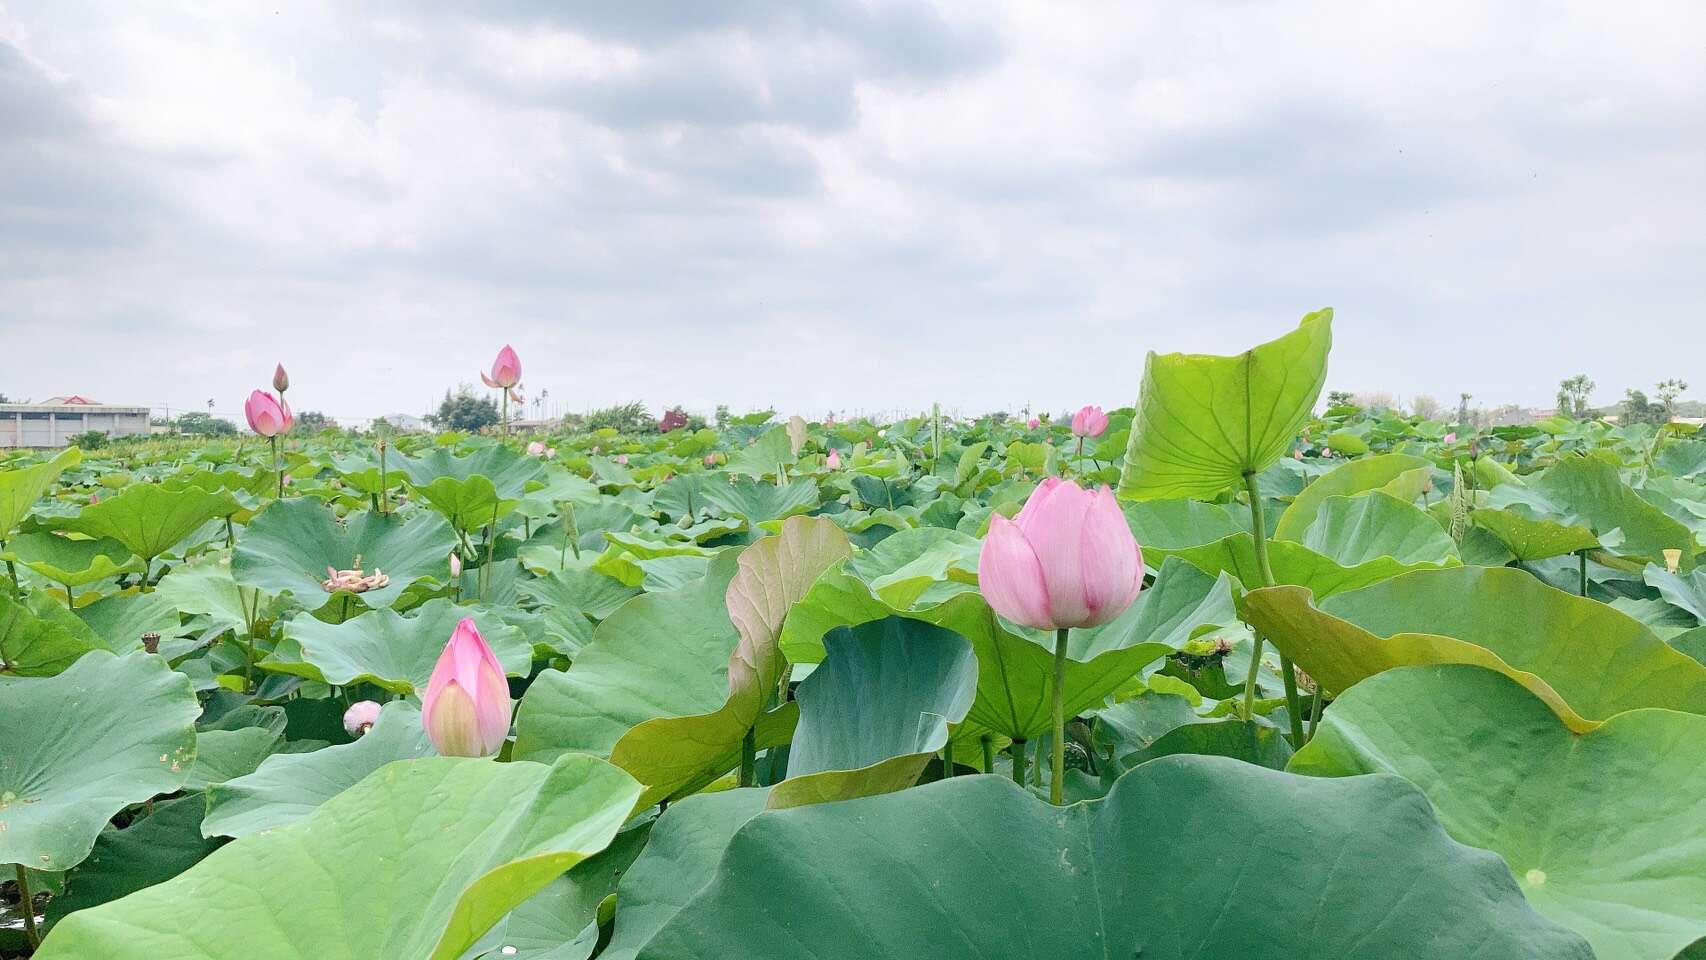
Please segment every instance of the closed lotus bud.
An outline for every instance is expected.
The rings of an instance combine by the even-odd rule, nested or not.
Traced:
[[[1130,606],[1140,591],[1144,569],[1141,551],[1109,487],[1086,492],[1073,482],[1050,477],[1037,487],[1013,521],[994,513],[980,553],[978,577],[981,591],[992,608],[1006,619],[1035,628],[1048,630],[1102,625],[1116,618]]]
[[[1442,438],[1444,443],[1450,444],[1456,442],[1457,436],[1456,432],[1449,432]]]
[[[288,376],[281,363],[275,367],[275,372],[273,376],[272,383],[273,388],[282,395],[288,389],[290,382]]]
[[[449,569],[450,575],[453,579],[461,577],[463,567],[463,563],[458,552],[452,551],[449,557]]]
[[[484,757],[497,753],[505,742],[510,727],[511,703],[503,668],[481,636],[472,618],[464,618],[457,626],[432,672],[421,704],[424,731],[442,756]]]
[[[1680,549],[1662,549],[1662,555],[1668,572],[1675,575],[1679,569],[1682,552]]]
[[[245,416],[252,431],[261,436],[271,438],[287,431],[290,421],[283,407],[271,393],[261,390],[254,390],[245,403]]]
[[[377,722],[382,706],[375,701],[363,700],[352,704],[343,715],[343,727],[352,738],[364,735]]]
[[[505,345],[498,353],[493,363],[489,374],[482,373],[482,380],[487,386],[509,390],[521,381],[521,367],[518,357],[511,346]]]
[[[1091,405],[1084,407],[1074,414],[1071,421],[1071,432],[1075,437],[1092,438],[1101,436],[1107,429],[1110,418],[1097,406]]]
[[[1330,448],[1323,447],[1321,454],[1324,458],[1333,456]]]
[[[91,505],[98,503],[100,499],[99,494],[92,492],[89,497],[88,503]]]
[[[831,449],[826,460],[826,465],[828,469],[837,470],[841,468],[841,459],[838,449]]]
[[[1037,429],[1040,425],[1039,418],[1033,417],[1027,421],[1027,428],[1033,430]]]
[[[627,465],[629,461],[627,454],[617,454],[614,458],[614,462],[621,465]]]

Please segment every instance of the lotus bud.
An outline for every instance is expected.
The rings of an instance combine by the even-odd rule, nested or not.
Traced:
[[[709,453],[704,456],[704,465],[707,467],[714,467],[717,463],[717,458],[715,453]]]
[[[462,575],[463,564],[458,551],[453,550],[449,556],[449,571],[452,579],[458,578]]]
[[[1662,550],[1662,555],[1668,572],[1675,575],[1679,569],[1682,553],[1681,549],[1670,548]]]
[[[1321,454],[1323,458],[1328,458],[1332,456],[1332,452],[1330,448],[1324,447]]]
[[[546,447],[541,441],[533,441],[527,445],[526,450],[529,455],[538,456],[542,455],[545,451]]]
[[[1031,417],[1027,422],[1027,428],[1031,430],[1039,429],[1040,424],[1039,418]]]
[[[254,390],[245,403],[245,414],[248,424],[253,432],[261,436],[271,438],[287,431],[290,421],[284,409],[276,398],[268,391]]]
[[[281,395],[288,389],[290,382],[287,374],[281,363],[275,367],[275,370],[272,381],[272,386]]]
[[[368,732],[377,721],[381,710],[381,705],[369,699],[353,703],[343,714],[343,727],[351,737],[358,737]]]
[[[1090,405],[1084,407],[1074,414],[1071,421],[1071,432],[1073,436],[1084,438],[1093,438],[1101,436],[1107,430],[1109,419],[1099,406]]]
[[[512,709],[503,668],[481,636],[472,618],[464,618],[457,626],[432,672],[421,704],[424,731],[442,756],[484,757],[497,753],[504,744],[509,729]]]
[[[1456,442],[1457,436],[1456,432],[1448,432],[1443,438],[1443,442],[1447,444],[1451,444]]]
[[[620,465],[627,465],[629,461],[627,454],[617,454],[614,458],[614,462]]]
[[[1037,487],[1013,521],[994,513],[979,556],[979,588],[995,612],[1014,622],[1042,630],[1097,626],[1115,619],[1129,607],[1140,591],[1144,569],[1141,551],[1111,491],[1105,485],[1094,491],[1083,490],[1075,483],[1051,476]]]
[[[99,503],[100,497],[97,492],[92,492],[89,497],[88,504],[93,505]]]
[[[517,385],[521,378],[521,367],[518,357],[511,346],[505,345],[498,353],[493,363],[489,374],[482,374],[482,380],[487,386],[507,390]]]
[[[838,449],[831,449],[826,460],[826,465],[829,470],[837,470],[841,468],[841,459]]]
[[[1300,448],[1294,450],[1292,455],[1295,460],[1301,461],[1304,456],[1303,450]]]

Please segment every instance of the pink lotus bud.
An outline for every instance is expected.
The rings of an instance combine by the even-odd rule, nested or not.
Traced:
[[[273,388],[282,395],[288,388],[290,382],[287,374],[281,363],[275,367],[275,372],[273,376],[272,383]]]
[[[1108,486],[1087,492],[1073,482],[1050,477],[1042,482],[1013,521],[994,513],[979,556],[979,586],[992,609],[1011,621],[1039,629],[1098,626],[1115,619],[1129,607],[1140,590],[1144,569],[1141,551]]]
[[[449,572],[452,579],[458,578],[462,575],[463,564],[458,551],[453,550],[450,554],[448,563],[449,567]]]
[[[489,376],[482,373],[482,379],[489,387],[508,389],[517,385],[521,378],[521,367],[518,357],[511,346],[505,345],[498,353],[492,365]]]
[[[363,700],[352,704],[343,715],[343,727],[350,736],[355,737],[363,735],[377,722],[382,706],[375,701]]]
[[[1332,457],[1332,452],[1329,448],[1325,447],[1322,450],[1321,455],[1323,458]]]
[[[591,449],[591,453],[595,455],[600,453],[600,445],[594,445]]]
[[[1033,417],[1027,421],[1027,428],[1033,430],[1037,429],[1040,425],[1040,419]]]
[[[826,460],[826,465],[828,469],[837,470],[841,468],[841,459],[838,449],[831,449]]]
[[[533,441],[527,445],[526,450],[529,455],[538,456],[543,454],[546,449],[545,445],[539,441]]]
[[[1455,443],[1458,435],[1454,432],[1449,432],[1443,438],[1443,442],[1448,444]]]
[[[91,492],[88,502],[90,506],[98,503],[100,498],[98,493]]]
[[[1293,451],[1293,458],[1296,460],[1302,460],[1304,456],[1303,450],[1300,448]]]
[[[289,425],[289,419],[284,409],[276,399],[268,391],[254,390],[245,403],[245,413],[248,424],[252,431],[261,436],[270,438],[286,431]]]
[[[704,457],[704,465],[707,467],[714,467],[717,462],[717,458],[715,454],[706,454]]]
[[[1092,438],[1101,436],[1107,430],[1109,419],[1099,406],[1090,405],[1084,407],[1073,415],[1071,422],[1071,432],[1074,436]]]
[[[614,458],[614,462],[621,465],[627,465],[629,459],[626,454],[617,454]]]
[[[512,707],[503,668],[481,636],[472,618],[464,618],[457,626],[433,670],[422,703],[423,728],[439,753],[445,756],[483,757],[499,752],[509,731]]]

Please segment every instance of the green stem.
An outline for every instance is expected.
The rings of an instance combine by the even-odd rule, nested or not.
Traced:
[[[255,623],[258,618],[259,598],[260,591],[256,588],[253,598],[253,611],[250,607],[250,601],[240,590],[239,595],[246,621],[245,670],[245,692],[252,692],[254,688],[253,679],[253,667],[255,660]],[[348,598],[346,594],[345,601],[346,618]]]
[[[1323,699],[1323,690],[1318,682],[1313,697],[1309,723],[1306,735],[1306,741],[1312,740],[1323,713],[1324,704]]]
[[[981,737],[981,748],[985,772],[993,774],[995,770],[993,742],[991,736],[986,734]]]
[[[954,776],[953,743],[952,744],[951,734],[949,739],[944,745],[942,752],[942,758],[943,768],[942,777],[945,779]]]
[[[1064,754],[1065,749],[1063,688],[1069,628],[1063,627],[1057,629],[1050,697],[1053,740],[1052,746],[1050,794],[1052,804],[1061,805],[1063,800]]]
[[[490,571],[494,560],[495,550],[496,522],[498,515],[498,505],[494,504],[492,521],[487,530],[487,556],[482,579],[481,598],[482,602],[487,601],[490,585]]]
[[[744,787],[754,786],[755,781],[755,769],[756,751],[755,728],[749,728],[742,740],[739,780],[739,786]]]
[[[1269,557],[1263,504],[1254,471],[1245,471],[1243,476],[1250,503],[1254,544],[1260,573],[1264,587],[1275,586],[1275,581]],[[1301,702],[1297,691],[1295,671],[1289,657],[1282,648],[1280,654],[1282,679],[1286,694],[1293,745],[1299,748],[1305,743]],[[1253,681],[1260,663],[1259,656],[1264,638],[1258,633],[1249,675],[1246,682],[1246,714],[1253,708]]]
[[[1023,788],[1026,783],[1027,742],[1023,739],[1015,739],[1009,747],[1012,759],[1012,773],[1014,782]]]
[[[509,388],[500,388],[502,391],[502,431],[505,436],[509,434],[508,416]]]
[[[1579,571],[1579,595],[1583,597],[1587,597],[1588,587],[1587,558],[1586,550],[1578,551]]]
[[[41,938],[37,928],[34,910],[33,897],[29,884],[26,868],[20,864],[15,866],[16,879],[20,900],[20,908],[23,918],[25,937],[33,953],[41,944]]]
[[[388,444],[382,440],[379,445],[381,473],[381,484],[380,493],[381,515],[388,515],[389,511],[387,475],[387,452]]]
[[[62,583],[62,587],[65,589],[67,596],[67,609],[75,613],[75,606],[71,585]]]
[[[142,593],[150,592],[150,587],[149,583],[151,574],[152,557],[145,558],[145,568],[140,589]]]
[[[227,536],[227,546],[230,547],[234,545],[234,533],[231,516],[224,517],[224,523]]]

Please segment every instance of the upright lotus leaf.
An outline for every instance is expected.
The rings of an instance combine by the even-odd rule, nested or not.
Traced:
[[[1353,567],[1382,558],[1390,558],[1404,564],[1448,564],[1456,562],[1456,547],[1446,531],[1431,516],[1409,503],[1380,492],[1352,497],[1330,497],[1321,502],[1314,519],[1299,539],[1304,546],[1333,560],[1342,566]]]
[[[1238,533],[1248,533],[1250,529],[1249,511],[1234,504],[1209,503],[1195,500],[1149,500],[1124,503],[1122,507],[1135,538],[1147,553],[1152,549],[1173,550],[1210,543]]]
[[[306,498],[276,501],[254,518],[240,537],[233,553],[232,572],[238,582],[274,594],[289,593],[305,610],[318,611],[339,603],[357,608],[390,606],[416,580],[429,575],[441,581],[448,580],[448,556],[457,539],[447,522],[434,514],[418,513],[409,518],[362,511],[340,522],[330,510]],[[358,557],[365,572],[383,571],[390,579],[389,585],[357,594],[346,591],[328,593],[323,586],[328,565],[337,569],[352,568]]]
[[[1599,540],[1589,528],[1580,525],[1561,523],[1545,517],[1536,516],[1522,503],[1502,509],[1477,509],[1469,515],[1474,525],[1491,533],[1516,559],[1530,562],[1573,553],[1601,546]]]
[[[197,863],[219,846],[220,840],[203,838],[200,827],[205,805],[201,794],[192,794],[153,804],[151,812],[132,820],[122,829],[109,825],[101,831],[88,857],[66,874],[63,890],[49,900],[46,920],[51,925],[69,913],[111,901],[173,877]]]
[[[846,562],[847,570],[865,581],[879,597],[898,607],[910,606],[933,584],[949,579],[975,586],[981,540],[956,530],[934,527],[924,527],[898,532]]]
[[[933,755],[948,743],[950,724],[962,723],[974,700],[977,684],[977,661],[967,640],[952,631],[914,620],[893,616],[851,628],[838,627],[823,638],[827,657],[795,691],[801,715],[788,756],[787,778],[773,788],[769,805],[777,808],[892,792],[913,785]]]
[[[1326,556],[1303,544],[1287,540],[1270,541],[1267,547],[1275,582],[1308,588],[1321,598],[1368,586],[1412,571],[1457,562],[1454,557],[1406,562],[1381,553],[1387,531],[1377,527],[1363,527],[1355,540],[1316,542],[1334,550],[1337,556]],[[1253,536],[1243,532],[1206,545],[1168,552],[1173,556],[1188,562],[1211,575],[1226,573],[1237,578],[1245,587],[1256,587],[1263,582]],[[1423,515],[1422,521],[1438,528],[1434,521]]]
[[[1447,832],[1460,842],[1494,851],[1503,857],[1530,904],[1540,913],[1586,937],[1600,960],[1671,958],[1706,936],[1706,768],[1698,754],[1706,738],[1706,716],[1646,708],[1620,713],[1589,733],[1579,735],[1564,726],[1544,702],[1504,676],[1471,665],[1403,667],[1368,679],[1335,701],[1311,742],[1293,760],[1289,769],[1307,775],[1343,777],[1381,771],[1405,777],[1427,794]]]
[[[568,670],[545,669],[534,679],[518,709],[515,757],[547,761],[566,752],[584,752],[606,757],[630,728],[659,717],[691,717],[714,712],[728,700],[727,664],[738,637],[728,615],[724,597],[737,568],[738,551],[729,550],[715,559],[705,576],[680,588],[641,595],[615,611],[594,630],[592,642],[582,649]]]
[[[809,512],[819,504],[820,498],[816,483],[808,478],[797,479],[783,485],[742,477],[731,483],[706,485],[704,500],[722,515],[743,518],[753,525]]]
[[[260,666],[267,670],[286,673],[341,686],[367,681],[398,695],[423,694],[434,667],[461,618],[472,617],[508,675],[526,676],[532,663],[532,648],[519,628],[504,622],[494,608],[461,606],[443,597],[432,599],[405,615],[384,608],[335,624],[300,615],[285,623],[283,639]]]
[[[275,752],[283,743],[282,733],[263,726],[245,726],[232,729],[204,729],[197,734],[197,759],[182,787],[186,792],[205,791],[209,786],[253,773],[264,760]]]
[[[5,549],[0,549],[0,560],[11,560],[56,583],[69,587],[82,586],[130,572],[141,572],[142,564],[125,545],[112,538],[76,538],[43,531],[19,535],[6,543]]]
[[[1529,491],[1553,505],[1567,523],[1585,525],[1607,541],[1612,530],[1621,533],[1615,552],[1662,564],[1664,549],[1681,549],[1683,571],[1692,570],[1695,541],[1692,530],[1644,500],[1620,478],[1617,467],[1593,457],[1571,456],[1554,464],[1528,483]],[[1504,506],[1499,490],[1494,493],[1493,506]]]
[[[1647,584],[1657,589],[1665,601],[1693,615],[1699,623],[1706,624],[1706,569],[1697,568],[1687,575],[1675,574],[1655,565],[1649,565],[1644,572],[1644,579]]]
[[[785,521],[780,534],[756,542],[739,553],[737,573],[729,583],[724,601],[739,638],[727,664],[728,697],[716,712],[696,716],[650,719],[627,731],[612,750],[611,760],[647,785],[647,803],[669,796],[680,788],[727,769],[723,764],[738,753],[743,738],[756,728],[779,681],[784,659],[777,643],[789,611],[824,570],[851,555],[851,547],[840,527],[822,518],[792,517]]]
[[[171,490],[158,484],[138,483],[119,494],[84,508],[78,516],[62,522],[62,527],[95,537],[115,539],[148,564],[212,519],[224,515],[231,494],[221,491],[216,494],[194,487]]]
[[[1416,788],[1393,776],[1327,780],[1298,777],[1219,757],[1169,757],[1143,765],[1122,777],[1105,799],[1060,808],[1042,804],[1003,777],[957,777],[889,795],[762,813],[737,830],[708,883],[636,954],[643,960],[743,956],[758,942],[772,960],[889,957],[940,957],[1180,960],[1211,957],[1388,960],[1398,957],[1475,957],[1484,960],[1588,960],[1594,955],[1580,937],[1533,912],[1496,856],[1451,841]],[[834,857],[802,857],[801,850],[836,850]]]
[[[73,614],[45,594],[38,593],[22,601],[13,599],[10,589],[0,589],[0,676],[46,677],[58,674],[91,650],[99,647],[98,638]]]
[[[40,871],[63,871],[84,860],[107,821],[125,807],[180,788],[196,760],[195,720],[200,708],[188,678],[169,669],[161,658],[138,652],[121,657],[95,650],[51,678],[0,678],[0,863],[16,863]]]
[[[6,540],[30,512],[36,503],[51,487],[64,470],[81,462],[81,449],[69,446],[49,461],[27,467],[0,470],[0,540]]]
[[[157,591],[183,613],[207,616],[210,627],[244,631],[249,617],[255,616],[267,605],[255,590],[242,587],[233,578],[229,562],[221,558],[205,558],[193,563],[180,564],[160,580]],[[246,605],[253,611],[246,615],[244,611]]]
[[[1324,383],[1331,340],[1331,308],[1307,314],[1295,331],[1236,356],[1148,354],[1141,392],[1118,490],[1121,499],[1211,498],[1246,475],[1259,473],[1287,453],[1307,419]]]
[[[564,757],[554,765],[461,758],[408,759],[387,765],[294,823],[233,841],[178,877],[119,900],[63,918],[44,942],[39,960],[71,960],[97,956],[111,960],[218,960],[239,954],[247,960],[373,960],[379,958],[453,960],[510,910],[577,863],[605,848],[632,810],[640,788],[624,773],[590,756]]]
[[[758,479],[776,475],[780,466],[795,462],[785,426],[775,426],[730,457],[726,469],[730,474]]]
[[[1305,486],[1281,514],[1274,527],[1274,538],[1301,541],[1325,501],[1331,497],[1349,497],[1376,490],[1383,491],[1407,503],[1412,501],[1431,485],[1432,462],[1423,458],[1399,453],[1391,453],[1347,462]]]
[[[252,773],[209,786],[207,791],[205,819],[198,819],[200,834],[210,837],[226,836],[237,837],[281,827],[301,819],[333,797],[350,788],[381,767],[394,761],[436,755],[422,728],[419,709],[407,701],[393,701],[382,706],[379,719],[368,732],[352,743],[336,745],[307,753],[275,753],[265,758]]]
[[[1653,706],[1706,714],[1706,668],[1671,648],[1638,621],[1604,604],[1553,589],[1525,572],[1508,568],[1462,567],[1414,573],[1327,600],[1316,609],[1305,590],[1286,586],[1254,591],[1245,598],[1244,611],[1249,620],[1330,691],[1341,692],[1369,676],[1400,665],[1468,662],[1505,674],[1548,703],[1573,730],[1584,732],[1622,711]]]

